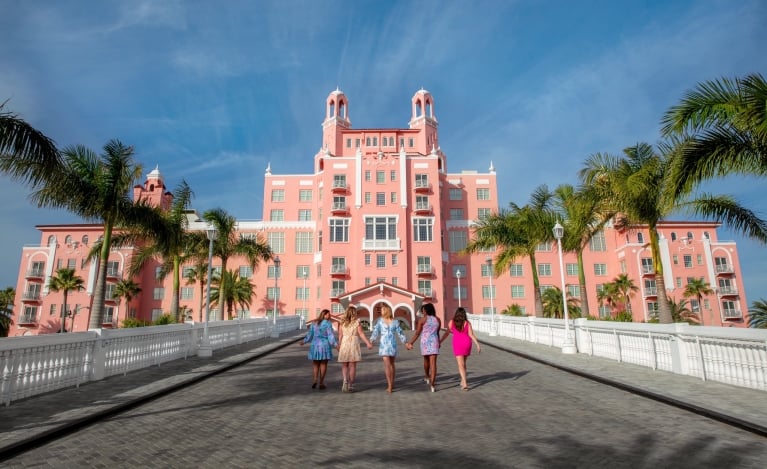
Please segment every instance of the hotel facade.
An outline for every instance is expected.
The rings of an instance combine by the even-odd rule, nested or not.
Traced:
[[[311,318],[324,307],[340,313],[348,303],[357,306],[364,323],[378,318],[380,305],[389,304],[405,325],[411,326],[422,302],[433,302],[441,319],[449,319],[459,305],[476,314],[498,314],[514,303],[526,314],[534,314],[534,289],[528,258],[519,258],[502,275],[490,276],[495,251],[461,255],[471,236],[472,222],[498,210],[497,177],[491,161],[487,171],[448,172],[448,159],[440,145],[434,98],[424,89],[412,96],[409,128],[352,129],[348,98],[337,89],[326,99],[320,150],[314,157],[310,174],[273,174],[269,166],[264,174],[263,221],[238,221],[237,228],[240,237],[258,237],[267,242],[279,260],[250,267],[244,259],[229,259],[227,265],[254,284],[254,297],[249,308],[236,311],[238,318],[296,314]],[[40,243],[22,248],[11,336],[52,333],[62,330],[77,331],[86,331],[98,264],[85,259],[92,242],[102,235],[101,225],[77,224],[69,225],[39,225]],[[665,283],[669,297],[681,301],[686,283],[695,278],[703,278],[714,290],[699,301],[688,297],[691,309],[702,317],[704,326],[745,326],[743,310],[747,307],[736,243],[717,239],[718,222],[663,222],[659,227]],[[638,288],[629,301],[634,321],[647,321],[657,307],[657,291],[646,227],[621,232],[609,225],[594,238],[583,254],[588,299],[592,315],[609,316],[613,308],[598,301],[598,290],[621,274],[626,274]],[[118,327],[127,316],[150,321],[170,310],[172,279],[160,277],[159,263],[148,263],[134,280],[142,289],[130,302],[115,296],[115,283],[125,278],[135,247],[112,249],[108,265],[104,327]],[[541,288],[562,287],[556,242],[539,245],[535,260]],[[166,207],[172,198],[158,167],[134,191],[134,198],[145,198]],[[61,267],[72,268],[84,281],[84,290],[68,292],[66,316],[62,293],[48,290],[48,280]],[[181,304],[189,320],[203,320],[205,289],[181,279]],[[565,284],[570,296],[580,297],[575,254],[564,253]],[[207,226],[195,211],[189,211],[189,230],[205,230]],[[224,319],[217,305],[212,305],[210,320]],[[213,258],[214,269],[221,261]]]

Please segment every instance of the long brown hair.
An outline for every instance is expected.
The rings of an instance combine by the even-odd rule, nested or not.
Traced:
[[[456,311],[453,318],[453,323],[455,328],[459,331],[463,331],[464,325],[468,322],[467,317],[467,313],[463,307],[459,307]]]

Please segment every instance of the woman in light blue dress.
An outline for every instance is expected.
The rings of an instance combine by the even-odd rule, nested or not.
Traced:
[[[311,323],[309,330],[304,339],[300,345],[310,343],[310,348],[308,354],[308,359],[312,360],[313,368],[313,377],[312,388],[316,388],[319,380],[319,389],[323,391],[326,387],[324,382],[328,361],[333,359],[332,346],[337,346],[338,343],[333,332],[333,327],[331,321],[331,314],[329,310],[323,309],[318,316],[316,322]]]
[[[381,316],[374,326],[370,341],[374,341],[380,338],[379,343],[379,355],[383,360],[385,373],[387,381],[387,392],[392,393],[394,388],[395,372],[395,362],[397,354],[397,345],[396,338],[399,337],[400,341],[405,345],[406,339],[398,320],[395,320],[390,306],[384,304],[381,308]]]

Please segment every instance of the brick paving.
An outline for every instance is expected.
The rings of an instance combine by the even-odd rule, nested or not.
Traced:
[[[296,341],[301,335],[288,335],[214,353],[214,359],[192,358],[13,403],[0,411],[0,467],[293,467],[309,465],[329,467],[625,467],[763,467],[767,456],[765,392],[743,389],[580,355],[564,355],[557,349],[509,339],[480,335],[484,352],[472,355],[468,362],[470,391],[462,391],[448,343],[439,361],[437,392],[432,394],[423,380],[419,353],[402,351],[397,362],[397,389],[387,395],[381,362],[375,351],[364,351],[354,394],[340,393],[340,365],[330,363],[326,391],[311,390],[311,365]],[[691,412],[660,402],[664,400],[695,411]],[[66,434],[46,442],[47,434]],[[649,395],[651,399],[637,397],[634,393]]]

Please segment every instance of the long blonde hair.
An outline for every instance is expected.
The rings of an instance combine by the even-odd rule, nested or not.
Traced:
[[[381,314],[382,318],[387,319],[393,319],[393,313],[391,307],[387,304],[383,304],[381,307]]]
[[[343,318],[341,322],[344,326],[350,325],[353,321],[357,319],[358,314],[357,313],[357,309],[354,305],[349,305],[346,310]]]

